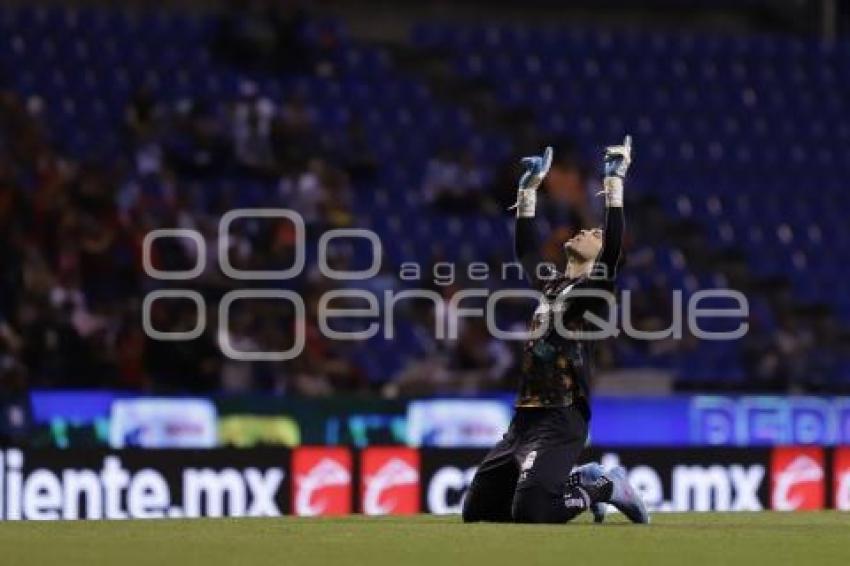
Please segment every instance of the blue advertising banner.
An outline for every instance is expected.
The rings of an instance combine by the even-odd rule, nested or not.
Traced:
[[[590,432],[590,442],[595,445],[603,444],[609,446],[685,446],[693,444],[689,424],[690,397],[633,398],[625,397],[599,397],[593,399]]]
[[[819,397],[797,396],[782,397],[772,396],[747,396],[737,397],[715,396],[694,396],[689,400],[690,441],[691,445],[710,445],[763,446],[782,444],[815,445],[833,446],[850,443],[850,397]]]
[[[506,394],[481,397],[416,399],[402,400],[339,398],[323,400],[291,398],[221,396],[210,399],[217,411],[218,445],[251,446],[255,437],[260,443],[293,446],[300,444],[342,445],[403,444],[420,447],[480,447],[492,445],[508,427],[513,408],[514,395]],[[681,395],[662,397],[597,397],[592,400],[591,444],[618,447],[658,447],[721,446],[759,447],[791,444],[821,446],[850,445],[850,397]],[[28,445],[47,447],[109,446],[109,432],[115,430],[115,407],[137,396],[120,392],[92,391],[35,392],[30,395],[32,419]],[[137,422],[141,428],[157,424]]]
[[[661,398],[598,398],[593,401],[592,443],[613,446],[737,446],[743,447],[770,446],[786,444],[829,446],[850,444],[850,397],[772,396],[712,396],[699,395]]]

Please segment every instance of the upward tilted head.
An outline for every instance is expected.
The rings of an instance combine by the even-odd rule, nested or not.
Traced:
[[[567,255],[567,259],[582,263],[594,260],[599,254],[601,250],[603,241],[603,231],[598,228],[590,229],[581,230],[564,244],[564,249]]]

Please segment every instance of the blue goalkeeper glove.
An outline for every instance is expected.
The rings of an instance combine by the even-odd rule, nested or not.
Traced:
[[[542,156],[523,157],[521,161],[525,169],[518,183],[518,193],[516,203],[509,208],[509,210],[516,208],[517,212],[517,218],[529,218],[534,217],[536,208],[536,192],[549,170],[551,166],[553,157],[553,149],[549,145],[545,150]]]
[[[631,136],[626,135],[622,145],[614,146],[610,146],[606,148],[603,161],[605,177],[603,181],[604,193],[606,200],[606,206],[611,207],[623,207],[623,182],[632,160],[631,154],[632,150]]]

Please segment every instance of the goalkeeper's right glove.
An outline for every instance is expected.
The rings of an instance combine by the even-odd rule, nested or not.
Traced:
[[[517,218],[531,218],[535,216],[536,202],[536,193],[537,189],[548,172],[551,166],[553,155],[553,149],[549,145],[545,150],[543,156],[538,156],[524,157],[521,162],[525,168],[525,170],[518,183],[518,190],[517,201],[508,210],[517,209]]]

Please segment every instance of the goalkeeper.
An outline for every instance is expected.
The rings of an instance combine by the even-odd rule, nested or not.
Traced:
[[[618,467],[606,472],[594,462],[572,471],[586,443],[591,410],[588,397],[594,343],[581,333],[594,329],[586,319],[587,312],[607,319],[608,300],[581,291],[605,291],[612,298],[624,231],[623,196],[624,178],[631,162],[631,140],[627,135],[623,145],[608,147],[604,156],[606,215],[604,230],[583,230],[565,243],[566,265],[563,274],[542,262],[534,223],[537,189],[551,166],[552,148],[547,148],[543,156],[528,157],[521,160],[526,169],[520,180],[516,208],[516,253],[529,279],[543,296],[530,324],[531,338],[524,347],[521,379],[515,414],[508,431],[503,438],[486,456],[477,471],[464,502],[463,517],[465,522],[484,521],[535,523],[564,523],[590,508],[598,521],[604,516],[604,503],[612,504],[634,522],[647,524],[649,516],[641,499],[628,483],[624,468]]]

